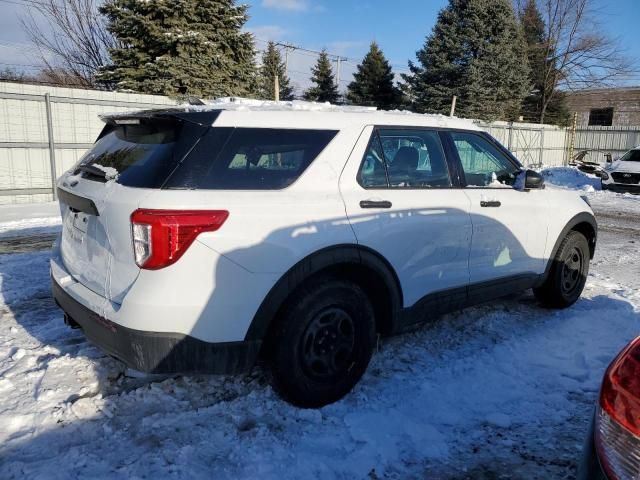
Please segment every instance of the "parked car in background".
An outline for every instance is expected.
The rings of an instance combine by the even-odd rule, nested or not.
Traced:
[[[256,105],[233,102],[208,107],[152,111],[106,116],[106,126],[91,151],[57,182],[64,230],[50,260],[54,294],[70,325],[81,327],[90,340],[133,369],[151,372],[235,373],[249,370],[260,357],[271,367],[276,391],[295,405],[317,407],[340,399],[355,385],[366,369],[380,335],[398,333],[437,315],[531,288],[542,304],[556,308],[570,307],[581,295],[595,247],[598,228],[589,205],[574,192],[545,188],[540,174],[526,170],[505,148],[471,122],[453,118],[294,103]]]
[[[578,480],[635,480],[640,478],[640,336],[626,347],[622,351],[609,366],[604,377],[598,401],[589,431],[581,464],[578,473]]]
[[[602,189],[620,192],[640,193],[640,146],[638,146],[628,152],[619,159],[607,166],[601,174]]]

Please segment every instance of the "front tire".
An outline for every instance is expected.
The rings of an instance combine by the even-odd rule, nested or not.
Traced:
[[[572,230],[563,240],[555,256],[548,276],[543,285],[533,289],[535,296],[543,306],[554,308],[566,308],[574,304],[581,295],[585,285],[589,269],[590,253],[588,241],[582,233]]]
[[[324,277],[304,286],[294,294],[295,298],[288,304],[273,333],[272,375],[274,387],[283,399],[299,407],[310,408],[320,407],[336,401],[346,395],[360,379],[368,366],[375,344],[375,321],[374,310],[368,297],[357,284],[347,281]]]

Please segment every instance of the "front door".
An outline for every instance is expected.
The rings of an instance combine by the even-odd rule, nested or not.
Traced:
[[[398,276],[403,292],[404,306],[409,307],[428,294],[457,289],[460,301],[464,300],[469,279],[468,261],[471,238],[471,224],[469,214],[469,199],[462,190],[452,188],[451,176],[438,132],[428,129],[368,127],[360,138],[341,176],[340,187],[349,220],[355,233],[358,243],[379,253],[391,264]]]
[[[454,132],[449,134],[458,156],[463,174],[464,191],[470,202],[471,221],[473,230],[469,262],[471,284],[475,285],[503,278],[524,277],[533,277],[543,272],[546,264],[544,260],[547,234],[547,221],[548,209],[543,189],[526,191],[522,188],[515,188],[521,168],[488,137],[479,132]]]

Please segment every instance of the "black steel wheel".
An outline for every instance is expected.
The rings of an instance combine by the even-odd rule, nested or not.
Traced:
[[[588,274],[590,258],[590,252],[588,242],[582,233],[572,230],[563,240],[559,247],[553,260],[545,282],[539,287],[533,290],[536,297],[543,306],[554,308],[565,308],[576,302],[580,296],[584,288]]]
[[[370,300],[362,289],[354,282],[324,277],[304,285],[293,294],[271,335],[271,370],[275,389],[284,399],[297,406],[309,408],[319,407],[338,400],[348,393],[360,379],[367,367],[375,345],[375,316]]]

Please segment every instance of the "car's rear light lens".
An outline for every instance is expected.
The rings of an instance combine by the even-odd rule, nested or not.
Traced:
[[[600,394],[600,404],[596,417],[596,444],[600,460],[609,477],[616,480],[636,479],[640,477],[640,336],[618,355],[608,368],[604,378]]]
[[[166,210],[140,209],[131,214],[133,246],[136,264],[144,269],[160,269],[175,263],[184,253],[200,233],[216,231],[223,225],[229,215],[228,211],[218,210],[205,211],[201,210]]]

